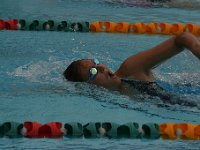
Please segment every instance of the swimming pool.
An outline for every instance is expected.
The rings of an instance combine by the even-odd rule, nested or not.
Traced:
[[[18,31],[0,31],[0,41],[1,45],[0,52],[0,81],[1,85],[0,90],[0,122],[11,121],[16,121],[20,122],[29,121],[37,121],[43,123],[54,121],[69,122],[71,121],[85,123],[93,121],[109,121],[119,123],[123,123],[134,121],[141,124],[149,122],[161,123],[164,122],[183,122],[200,123],[200,112],[199,108],[184,107],[179,105],[167,107],[156,106],[159,100],[146,98],[142,101],[137,99],[131,99],[125,96],[89,85],[66,82],[63,78],[62,73],[66,67],[71,61],[82,58],[96,58],[115,71],[124,59],[133,54],[153,46],[169,37],[170,36],[156,35],[152,36],[146,35],[95,33],[50,32]],[[19,18],[27,19],[31,20],[36,19],[46,20],[51,19],[58,20],[87,21],[91,22],[101,20],[134,22],[138,21],[149,22],[153,21],[174,23],[175,22],[187,23],[191,22],[200,24],[199,17],[199,9],[159,8],[143,8],[129,7],[106,3],[102,1],[84,0],[80,1],[72,0],[65,1],[61,0],[54,0],[42,1],[38,0],[32,1],[21,0],[17,1],[7,0],[2,0],[0,7],[0,18],[4,19]],[[1,138],[0,143],[0,149],[123,149],[155,149],[155,147],[159,149],[198,149],[200,145],[198,141],[187,141],[135,140],[123,139],[119,140],[99,139],[33,139],[13,139]],[[200,104],[200,86],[199,71],[200,65],[199,60],[186,51],[165,63],[155,70],[158,80],[171,91],[175,92],[188,98]]]

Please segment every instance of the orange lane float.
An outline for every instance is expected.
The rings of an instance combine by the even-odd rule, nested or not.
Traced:
[[[183,24],[179,23],[171,24],[163,22],[160,23],[156,22],[145,23],[143,22],[130,23],[126,22],[114,22],[106,21],[104,22],[102,21],[90,23],[90,31],[95,32],[102,32],[121,33],[127,33],[146,34],[152,34],[150,35],[157,34],[174,35],[178,35],[182,33],[183,32],[190,32],[195,35],[200,35],[200,29],[199,25],[195,24],[187,23],[189,24]]]
[[[159,23],[160,31],[161,35],[162,34],[170,35],[171,33],[171,29],[172,25],[167,23]]]
[[[113,22],[106,21],[105,23],[104,21],[105,32],[116,32],[115,28],[117,25],[117,23]]]
[[[178,23],[176,24],[172,24],[171,31],[172,34],[177,35],[183,33],[185,30],[186,25]]]
[[[97,21],[98,22],[94,22],[91,24],[90,25],[89,29],[90,27],[90,31],[95,32],[104,32],[103,26],[103,22]]]
[[[163,123],[165,124],[160,124],[160,128],[159,129],[162,139],[167,140],[171,139],[172,140],[178,139],[189,140],[199,140],[200,138],[200,125],[198,125],[187,123],[182,123],[178,124],[172,123]]]
[[[128,33],[130,30],[131,24],[127,22],[118,22],[115,27],[115,31],[117,32],[124,33]]]
[[[133,33],[135,33],[142,34],[146,32],[146,25],[142,22],[137,22],[133,24],[132,25]]]
[[[186,25],[185,30],[186,31],[187,31],[195,35],[196,35],[200,34],[200,29],[198,25],[196,24],[195,24],[190,23]]]
[[[158,29],[158,23],[150,23],[146,24],[146,33],[149,34],[156,34],[160,32]]]
[[[115,33],[113,32],[124,33],[128,33],[130,29],[131,25],[130,23],[126,22],[119,22],[115,23],[115,22],[106,21],[104,22],[94,22],[91,24],[90,25],[90,31],[95,32],[110,32]]]

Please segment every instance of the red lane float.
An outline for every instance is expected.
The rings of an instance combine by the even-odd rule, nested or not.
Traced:
[[[63,135],[63,131],[61,129],[62,127],[62,123],[60,122],[52,122],[45,124],[43,124],[43,125],[37,122],[24,122],[24,128],[26,129],[24,134],[25,134],[26,137],[33,138],[61,138]]]
[[[14,19],[10,19],[12,20],[8,20],[4,22],[4,25],[5,29],[10,30],[17,30],[18,29],[17,24],[18,24],[18,20]]]
[[[5,29],[5,25],[4,21],[0,19],[0,30],[1,30]]]

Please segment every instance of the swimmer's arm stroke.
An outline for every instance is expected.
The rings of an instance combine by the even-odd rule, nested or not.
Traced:
[[[183,48],[186,48],[191,51],[194,55],[200,59],[200,44],[199,40],[195,36],[188,32],[185,32],[177,36],[175,36],[169,39],[150,49],[143,51],[131,56],[125,60],[117,71],[116,74],[121,77],[133,77],[134,79],[143,80],[149,81],[153,79],[152,72],[151,74],[151,69],[155,68],[156,67],[163,62],[179,53],[185,49]]]

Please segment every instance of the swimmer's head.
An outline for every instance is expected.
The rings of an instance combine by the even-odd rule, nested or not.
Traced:
[[[121,84],[121,81],[119,77],[113,73],[104,65],[100,63],[99,62],[97,59],[81,59],[83,60],[78,60],[71,63],[63,73],[66,79],[70,81],[77,82],[86,82],[98,85],[106,88],[109,89],[117,90]]]
[[[66,79],[70,81],[77,82],[84,82],[85,79],[84,79],[82,75],[80,67],[81,68],[85,68],[84,64],[83,66],[81,62],[83,60],[76,60],[78,61],[73,61],[67,68],[64,72],[63,74]]]

